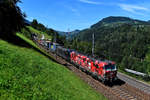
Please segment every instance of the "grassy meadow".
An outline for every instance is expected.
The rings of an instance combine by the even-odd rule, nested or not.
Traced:
[[[0,40],[0,100],[107,100],[104,96],[99,94],[85,83],[79,78],[63,66],[52,61],[45,56],[35,50],[31,47],[26,48],[15,45],[14,45],[3,40]],[[17,34],[17,35],[28,43],[32,45],[37,48],[35,44],[30,40],[29,40],[25,37],[23,35]]]

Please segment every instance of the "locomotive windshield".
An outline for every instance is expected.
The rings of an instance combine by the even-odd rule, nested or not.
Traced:
[[[111,65],[111,69],[114,70],[116,70],[116,66],[115,65]]]
[[[109,65],[105,65],[105,67],[104,67],[106,71],[111,71],[111,67]]]
[[[105,67],[104,67],[106,71],[111,71],[116,70],[116,66],[114,65],[105,65]]]

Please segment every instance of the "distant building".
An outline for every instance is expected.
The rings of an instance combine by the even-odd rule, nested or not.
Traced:
[[[44,40],[45,38],[44,34],[43,33],[41,39]]]

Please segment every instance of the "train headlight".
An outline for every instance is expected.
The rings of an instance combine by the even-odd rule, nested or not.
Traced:
[[[91,63],[87,63],[89,64],[90,67],[91,65]]]

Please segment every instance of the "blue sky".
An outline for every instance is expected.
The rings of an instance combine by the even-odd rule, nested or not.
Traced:
[[[88,28],[93,24],[94,24],[99,21],[103,18],[110,16],[124,16],[136,19],[145,20],[145,21],[150,20],[150,1],[148,0],[20,0],[23,2],[20,4],[18,4],[22,11],[26,13],[27,15],[27,19],[31,21],[34,19],[36,19],[41,23],[42,23],[48,27],[56,30],[63,31],[71,31],[77,29],[83,29]]]

